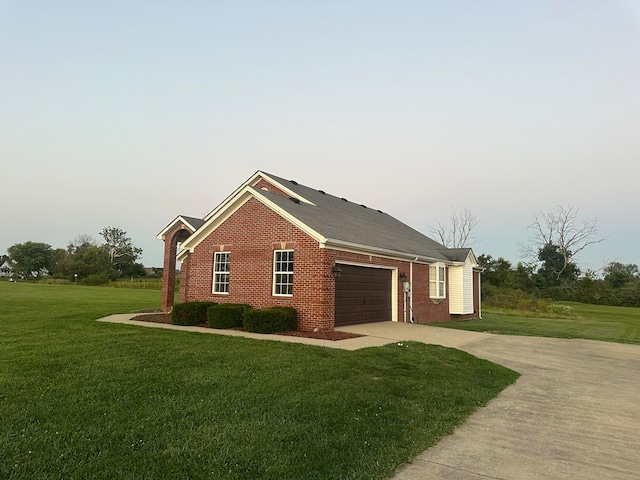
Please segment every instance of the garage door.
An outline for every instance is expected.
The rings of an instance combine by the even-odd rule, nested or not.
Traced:
[[[335,325],[339,326],[382,321],[388,321],[392,320],[391,297],[391,270],[347,265],[340,265],[342,272],[336,279],[335,310]]]

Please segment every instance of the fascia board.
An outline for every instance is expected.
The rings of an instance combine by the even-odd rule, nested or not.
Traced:
[[[281,183],[275,180],[263,172],[262,171],[258,171],[242,184],[235,190],[213,210],[204,217],[205,222],[216,215],[220,211],[224,209],[228,203],[233,201],[234,198],[248,186],[254,186],[262,179],[266,180],[290,196],[300,199],[302,202],[313,205],[315,205],[307,199],[294,192]]]
[[[325,237],[308,226],[286,211],[269,200],[264,196],[260,194],[260,190],[256,189],[251,186],[245,185],[243,189],[235,193],[235,198],[230,198],[224,202],[224,208],[217,209],[215,215],[210,217],[208,221],[181,245],[184,250],[188,250],[192,252],[197,245],[221,224],[246,203],[250,198],[254,198],[259,201],[295,226],[320,243],[324,241]]]
[[[293,215],[272,202],[264,196],[260,194],[260,190],[251,187],[251,192],[255,198],[269,208],[302,231],[319,243],[321,244],[326,241],[326,237],[319,233]]]
[[[180,250],[177,255],[176,258],[177,261],[183,261],[184,257],[190,252],[187,250]]]
[[[469,253],[467,259],[468,261],[469,259],[473,267],[475,267],[479,266],[478,260],[477,259],[472,249]]]
[[[428,264],[437,263],[441,263],[450,264],[450,262],[446,262],[441,259],[432,258],[404,252],[397,251],[365,245],[334,239],[326,239],[326,241],[321,243],[321,248],[328,248],[369,255],[370,254],[378,256],[407,261],[419,262]]]
[[[469,264],[474,268],[478,267],[479,265],[475,256],[472,251],[470,251],[467,256],[465,260],[466,261],[460,262],[461,261],[451,262],[451,265],[456,266],[463,266]]]
[[[237,188],[228,196],[216,207],[209,213],[204,217],[204,221],[206,222],[213,217],[220,211],[224,209],[226,205],[230,202],[244,189],[249,185],[257,181],[257,178],[261,176],[261,172],[259,170],[246,181]]]
[[[303,197],[299,194],[291,190],[281,183],[277,181],[263,172],[259,171],[258,173],[260,178],[257,178],[251,181],[250,185],[255,186],[260,179],[264,179],[268,181],[276,186],[281,190],[291,197],[296,198],[303,202],[311,205],[315,205],[314,203]]]
[[[209,218],[209,220],[199,229],[186,240],[181,245],[183,249],[191,251],[214,230],[230,216],[234,213],[251,198],[252,194],[250,190],[251,187],[245,187],[244,190],[236,194],[235,198],[230,199],[224,202],[225,204],[223,209],[216,209],[216,215]]]
[[[166,233],[174,227],[177,223],[181,222],[193,232],[197,229],[187,221],[181,216],[178,216],[170,223],[161,232],[157,234],[156,238],[160,240],[164,240]]]

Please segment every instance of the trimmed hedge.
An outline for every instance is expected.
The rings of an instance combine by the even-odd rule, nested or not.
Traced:
[[[207,309],[218,304],[214,302],[192,301],[194,302],[185,302],[174,305],[171,315],[172,324],[176,325],[191,326],[207,323]]]
[[[209,327],[219,329],[228,329],[243,326],[244,315],[246,311],[252,308],[249,304],[218,304],[207,309],[207,323]]]
[[[268,307],[263,309],[249,310],[245,311],[244,320],[244,327],[246,331],[257,333],[277,333],[297,330],[297,312],[295,308],[291,307]]]

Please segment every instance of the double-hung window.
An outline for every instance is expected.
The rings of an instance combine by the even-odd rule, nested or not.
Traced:
[[[276,250],[274,253],[273,291],[273,295],[287,296],[291,296],[293,292],[294,252],[293,250]]]
[[[229,293],[230,265],[230,252],[215,252],[214,257],[213,289],[213,293],[225,294]]]
[[[429,277],[430,297],[437,299],[442,299],[446,297],[446,284],[445,280],[446,270],[444,264],[440,263],[437,263],[429,266]]]

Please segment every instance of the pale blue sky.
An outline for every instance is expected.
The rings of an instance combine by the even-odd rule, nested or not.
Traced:
[[[144,265],[161,266],[163,245],[154,236],[178,214],[203,216],[259,169],[386,211],[425,234],[436,219],[445,222],[452,208],[469,209],[480,219],[474,251],[520,261],[520,245],[529,243],[533,213],[572,203],[584,217],[596,217],[607,242],[587,248],[578,259],[583,267],[599,268],[608,261],[640,264],[637,245],[640,234],[639,168],[640,152],[640,1],[344,1],[110,1],[0,1],[0,160],[2,165],[0,254],[13,244],[31,240],[62,247],[79,234],[97,235],[104,226],[120,226],[144,252]]]

